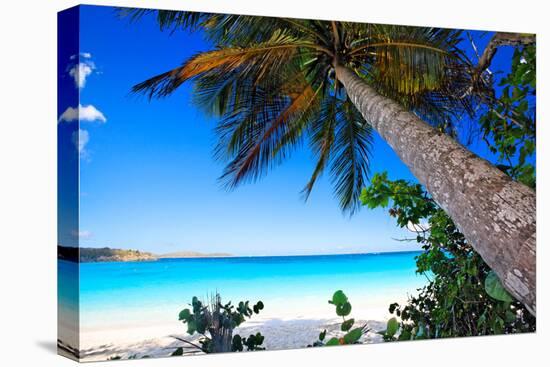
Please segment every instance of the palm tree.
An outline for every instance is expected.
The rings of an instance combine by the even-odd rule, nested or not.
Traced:
[[[535,251],[536,209],[534,191],[510,178],[491,164],[466,149],[453,138],[454,124],[476,101],[472,92],[471,65],[458,48],[461,32],[445,29],[365,24],[343,22],[166,11],[157,11],[160,28],[199,28],[218,46],[215,50],[199,53],[178,67],[136,85],[133,91],[146,93],[151,98],[168,96],[187,80],[195,80],[195,101],[212,115],[219,117],[217,155],[228,162],[221,179],[230,187],[261,177],[268,169],[289,157],[293,150],[307,139],[317,161],[310,179],[303,191],[307,198],[319,176],[328,168],[342,208],[352,213],[357,209],[358,198],[368,173],[371,139],[373,129],[388,143],[439,205],[448,213],[475,249],[498,275],[505,287],[535,315]],[[132,17],[139,18],[150,10],[129,10]]]

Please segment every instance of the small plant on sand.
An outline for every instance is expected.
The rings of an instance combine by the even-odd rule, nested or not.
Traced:
[[[392,341],[397,340],[398,336],[397,334],[400,328],[400,326],[398,320],[394,317],[393,317],[388,320],[387,324],[386,329],[379,332],[377,333],[381,335],[382,335],[384,341]]]
[[[352,306],[344,292],[339,290],[333,294],[332,299],[328,301],[328,302],[336,307],[336,314],[341,317],[343,321],[339,329],[346,334],[340,337],[333,337],[326,341],[325,342],[327,330],[323,330],[319,335],[319,339],[311,345],[307,347],[332,346],[339,345],[358,344],[361,337],[369,331],[366,324],[360,327],[353,328],[356,319],[352,318],[345,319],[351,314]]]
[[[201,352],[208,353],[213,353],[234,352],[246,350],[250,351],[255,350],[262,350],[266,348],[261,347],[265,338],[259,332],[246,338],[244,338],[237,334],[233,335],[234,329],[240,325],[254,314],[257,314],[264,308],[264,304],[260,301],[250,308],[249,301],[240,301],[237,307],[230,303],[222,304],[220,294],[215,294],[208,305],[203,304],[196,296],[192,298],[191,309],[185,308],[179,314],[179,320],[187,325],[187,333],[191,335],[199,334],[198,344],[194,342],[173,336],[174,338],[183,342],[186,346],[178,347],[171,355],[176,356]]]

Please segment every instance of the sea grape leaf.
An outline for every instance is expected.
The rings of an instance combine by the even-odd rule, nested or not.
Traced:
[[[352,307],[350,303],[346,301],[345,303],[338,304],[336,307],[336,314],[339,316],[348,316],[351,312]]]
[[[188,323],[188,331],[187,329],[188,334],[193,335],[195,333],[196,329],[196,322],[193,320],[189,320]]]
[[[356,343],[361,337],[362,335],[362,328],[356,328],[344,335],[344,340],[345,344],[352,344]]]
[[[327,342],[325,345],[328,346],[333,346],[341,344],[339,343],[339,339],[334,337],[332,338],[328,341]]]
[[[179,321],[186,320],[190,317],[191,314],[189,309],[183,309],[179,314]]]
[[[345,321],[341,324],[341,330],[344,331],[349,331],[353,325],[354,323],[354,319],[352,318]]]
[[[343,304],[347,302],[348,300],[347,296],[346,296],[342,290],[338,290],[333,294],[332,301],[330,303],[337,305]]]
[[[506,290],[503,286],[495,272],[491,271],[487,276],[484,284],[486,293],[492,298],[500,301],[507,302],[511,302],[514,300],[510,294]]]
[[[233,336],[232,343],[232,351],[243,351],[243,348],[242,339],[240,335],[237,334]]]
[[[253,307],[253,309],[254,313],[258,314],[264,307],[264,305],[262,301],[258,301]]]
[[[397,319],[395,317],[390,319],[389,319],[387,323],[387,328],[385,334],[389,336],[394,336],[398,330],[399,326]]]

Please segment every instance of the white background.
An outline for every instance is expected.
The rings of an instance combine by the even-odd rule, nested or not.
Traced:
[[[32,1],[13,0],[2,2],[0,32],[0,240],[2,256],[0,262],[0,364],[12,366],[70,366],[76,363],[55,355],[56,330],[56,12],[79,3],[75,1],[53,0]],[[418,25],[531,32],[537,33],[538,83],[538,244],[538,332],[531,335],[469,338],[420,342],[408,342],[351,347],[253,353],[166,359],[114,362],[107,365],[160,366],[190,366],[222,364],[226,366],[298,366],[373,365],[462,366],[466,364],[499,366],[542,365],[550,343],[548,297],[549,251],[545,248],[548,244],[548,192],[548,145],[543,142],[550,138],[548,134],[549,92],[549,9],[544,9],[545,1],[431,1],[273,0],[265,1],[227,0],[97,1],[93,4],[140,6],[193,10]]]

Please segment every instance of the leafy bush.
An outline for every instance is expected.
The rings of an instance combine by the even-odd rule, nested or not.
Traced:
[[[499,80],[499,84],[502,88],[499,95],[492,100],[488,105],[487,111],[480,118],[482,137],[487,144],[492,153],[497,154],[500,163],[498,167],[514,179],[531,187],[535,187],[535,167],[533,158],[536,152],[535,142],[536,134],[536,115],[535,110],[536,102],[535,98],[536,92],[536,45],[515,48],[512,60],[511,71]]]
[[[246,348],[247,351],[258,350],[263,350],[262,346],[264,339],[260,332],[243,339],[239,334],[233,335],[234,329],[243,323],[247,318],[251,318],[253,314],[257,314],[264,308],[264,304],[260,300],[251,309],[249,301],[240,301],[237,307],[233,306],[230,302],[226,304],[222,304],[220,295],[216,294],[211,300],[210,305],[205,305],[196,297],[192,297],[191,309],[187,308],[182,310],[179,314],[179,320],[187,325],[187,333],[191,335],[197,333],[200,335],[199,344],[177,337],[175,338],[185,343],[187,345],[178,348],[171,354],[174,356],[182,355],[186,353],[194,353],[198,352],[211,353],[216,353],[242,351]]]
[[[361,327],[352,328],[356,321],[352,318],[346,319],[346,316],[349,316],[352,310],[352,306],[344,292],[339,290],[333,294],[332,299],[328,301],[328,302],[336,307],[335,311],[338,316],[342,317],[343,321],[339,329],[346,334],[338,338],[334,337],[325,342],[327,331],[326,329],[319,334],[319,339],[311,345],[307,347],[331,346],[353,344],[357,344],[362,336],[369,331],[369,330],[365,324]]]
[[[408,183],[404,180],[389,180],[386,173],[373,175],[370,186],[362,190],[361,202],[370,208],[389,207],[389,214],[396,219],[399,227],[416,227],[416,238],[408,239],[422,244],[423,252],[416,258],[417,272],[426,275],[429,280],[429,284],[420,289],[418,296],[410,297],[407,304],[403,306],[396,303],[390,305],[389,311],[402,320],[392,319],[388,322],[387,330],[382,333],[385,341],[465,336],[526,332],[535,330],[535,318],[518,302],[511,297],[491,270],[467,242],[449,217],[424,191],[420,185]]]

